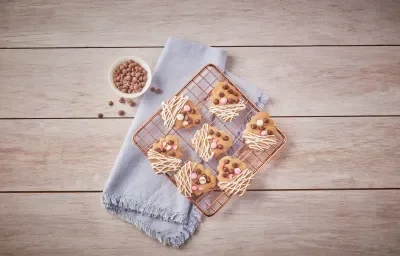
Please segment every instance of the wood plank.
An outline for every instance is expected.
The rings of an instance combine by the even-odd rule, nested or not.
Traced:
[[[66,194],[0,194],[2,205],[0,209],[0,224],[2,228],[0,235],[0,246],[4,255],[132,255],[132,251],[136,255],[198,255],[199,252],[211,255],[332,255],[399,255],[400,251],[399,228],[400,206],[398,201],[400,190],[387,191],[331,191],[251,192],[226,205],[222,211],[213,217],[205,219],[196,235],[180,250],[165,247],[128,224],[109,214],[99,205],[100,193]]]
[[[170,2],[153,0],[147,1],[126,1],[120,0],[111,2],[103,0],[94,2],[89,0],[57,1],[46,1],[38,0],[30,1],[19,0],[3,2],[0,8],[0,47],[84,46],[147,46],[162,45],[170,35],[179,36],[215,45],[321,45],[400,44],[400,2],[388,0],[378,1],[371,0],[351,1],[320,0],[304,1],[235,1],[225,0],[219,1],[205,0],[200,3],[185,1],[176,1]]]
[[[359,118],[276,118],[277,123],[288,138],[288,144],[261,171],[251,185],[251,189],[368,188],[400,188],[400,174],[397,169],[400,164],[400,153],[398,149],[400,142],[400,118],[384,117],[361,117]],[[120,119],[92,120],[0,120],[0,127],[0,180],[0,191],[101,190],[112,166],[131,120]]]
[[[230,56],[227,65],[229,70],[263,89],[271,98],[268,111],[274,116],[318,116],[341,115],[400,115],[400,61],[400,47],[302,47],[300,48],[226,48]],[[109,67],[119,56],[136,55],[141,56],[154,66],[162,49],[52,49],[50,50],[0,50],[0,87],[2,92],[0,96],[0,118],[26,118],[41,117],[45,118],[62,117],[96,117],[98,112],[103,112],[105,117],[116,117],[118,108],[124,108],[129,116],[133,116],[135,109],[118,104],[111,109],[106,103],[110,100],[117,100],[116,94],[109,88],[106,76]]]

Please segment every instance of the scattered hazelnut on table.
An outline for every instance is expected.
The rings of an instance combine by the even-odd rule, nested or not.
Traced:
[[[103,114],[102,113],[98,113],[98,118],[103,118]]]
[[[128,103],[131,107],[135,107],[136,105],[136,104],[133,100],[129,99],[128,102]]]
[[[113,106],[114,102],[113,104],[113,101],[109,101],[108,104],[109,106]]]
[[[119,100],[120,103],[125,103],[125,100],[122,96]]]
[[[119,110],[118,113],[118,115],[123,116],[125,115],[125,111],[123,110]]]

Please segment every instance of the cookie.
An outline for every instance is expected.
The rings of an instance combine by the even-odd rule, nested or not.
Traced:
[[[174,128],[178,129],[182,128],[186,128],[187,129],[200,124],[202,118],[198,107],[193,104],[189,99],[178,114],[175,123]]]
[[[152,145],[152,149],[157,152],[165,156],[176,157],[174,158],[182,159],[183,154],[180,147],[179,143],[179,139],[176,136],[172,135],[168,135],[165,137],[160,138],[157,142]]]
[[[217,180],[210,170],[207,169],[201,164],[189,161],[182,166],[182,167],[175,175],[175,180],[178,188],[183,195],[187,197],[194,195],[198,196],[202,194],[210,191],[215,188],[217,184]]]
[[[170,171],[174,172],[178,170],[180,165],[183,154],[180,147],[178,138],[173,135],[168,135],[165,137],[161,137],[157,142],[153,144],[151,148],[148,152],[148,157],[150,161],[151,165],[153,169],[156,173],[166,173]]]
[[[199,195],[207,192],[212,190],[216,186],[217,182],[217,180],[210,170],[206,169],[205,168],[202,164],[196,164],[194,170],[190,175],[192,187],[192,193],[198,196]]]
[[[218,180],[221,181],[229,181],[240,174],[247,169],[247,164],[238,159],[236,159],[230,156],[225,156],[219,160],[219,163],[217,168],[218,174]]]
[[[230,84],[226,81],[222,81],[217,83],[211,93],[210,99],[212,106],[221,105],[235,104],[239,103],[240,99],[240,94],[238,90],[234,86]]]
[[[232,85],[227,81],[223,81],[217,83],[211,93],[210,100],[211,103],[210,112],[214,114],[223,120],[223,121],[228,122],[232,121],[235,117],[239,115],[240,111],[244,110],[246,107],[243,100],[241,100],[241,96],[240,92],[236,88],[236,87]]]
[[[201,115],[198,107],[193,104],[186,96],[179,95],[174,97],[166,102],[162,102],[162,107],[161,116],[164,121],[165,126],[170,129],[174,127],[178,129],[181,128],[190,128],[201,123]]]
[[[195,151],[203,160],[208,161],[214,156],[217,158],[222,154],[228,151],[228,149],[232,146],[233,142],[232,136],[227,132],[214,127],[207,124],[204,124],[201,129],[196,132],[191,142],[193,146]]]
[[[274,121],[272,120],[267,112],[259,112],[251,117],[250,121],[246,124],[246,128],[243,133],[243,137],[250,148],[259,151],[267,149],[276,144],[276,138],[275,134],[276,130]]]
[[[221,158],[218,165],[217,169],[218,173],[218,178],[219,182],[218,185],[222,191],[233,195],[237,195],[241,196],[245,192],[247,188],[250,184],[250,182],[253,177],[255,173],[249,170],[246,163],[245,163],[239,159],[234,158],[230,156],[226,156]]]

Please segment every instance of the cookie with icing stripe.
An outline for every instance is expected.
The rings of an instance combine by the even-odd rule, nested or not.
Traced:
[[[180,166],[181,161],[183,154],[177,137],[173,135],[168,135],[165,137],[160,138],[157,142],[152,145],[151,149],[147,152],[148,158],[154,171],[157,173],[161,173],[174,172],[178,170]]]
[[[194,164],[196,164],[190,176],[192,187],[192,193],[197,196],[210,191],[215,188],[217,184],[217,180],[216,178],[210,170],[205,168],[202,164],[196,163]]]
[[[252,116],[250,120],[246,125],[246,129],[243,132],[243,137],[251,149],[259,151],[267,149],[276,144],[276,135],[275,137],[276,130],[274,121],[272,120],[267,112],[259,112]]]
[[[229,181],[239,175],[244,171],[247,169],[247,164],[240,160],[232,157],[230,156],[225,156],[219,160],[219,163],[217,168],[218,174],[218,180],[221,181]]]
[[[186,128],[187,129],[200,124],[202,118],[198,107],[194,105],[192,101],[188,100],[176,117],[174,128],[178,129],[182,128]]]
[[[239,116],[240,112],[246,108],[246,106],[241,98],[241,94],[236,88],[236,87],[231,84],[227,81],[223,81],[217,83],[211,93],[210,100],[211,105],[209,109],[211,113],[215,114],[217,116],[224,121],[228,122],[232,121],[235,117]]]
[[[195,151],[203,160],[208,161],[214,156],[217,158],[222,154],[228,151],[228,149],[232,146],[233,142],[232,136],[227,132],[214,127],[207,124],[204,124],[194,135],[191,141]]]

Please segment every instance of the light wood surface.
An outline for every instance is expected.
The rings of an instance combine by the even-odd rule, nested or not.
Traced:
[[[268,162],[252,182],[251,189],[288,189],[373,188],[400,188],[400,152],[398,148],[400,144],[400,119],[389,117],[374,117],[352,118],[335,117],[333,118],[277,118],[276,123],[288,138],[288,143],[279,154]],[[0,120],[0,164],[3,168],[0,174],[0,191],[15,191],[102,190],[104,184],[131,121],[130,119],[80,120]]]
[[[238,1],[225,0],[219,1],[208,0],[200,1],[160,1],[156,0],[144,1],[96,1],[84,0],[62,1],[37,0],[31,1],[18,0],[5,2],[0,5],[0,47],[67,46],[158,46],[163,44],[169,35],[184,37],[214,45],[319,45],[400,44],[400,2],[389,0],[377,1],[373,0],[345,1],[330,0],[288,1]]]
[[[1,1],[0,11],[0,255],[201,255],[345,255],[400,255],[400,21],[400,1],[384,0],[345,1],[341,0],[275,1],[270,0],[174,1],[38,0]],[[128,106],[117,103],[118,98],[108,86],[106,77],[110,65],[121,56],[138,55],[154,67],[163,45],[170,35],[225,48],[228,53],[227,70],[261,88],[270,98],[268,109],[288,139],[287,145],[259,173],[246,194],[229,202],[217,215],[204,220],[196,234],[181,250],[167,248],[118,218],[107,213],[100,201],[101,191],[136,110]],[[127,118],[118,118],[117,113],[121,108],[127,112]],[[100,111],[106,119],[95,119]],[[112,108],[106,104],[109,100],[116,102]]]
[[[206,255],[341,255],[345,256],[364,255],[388,255],[399,256],[400,207],[398,201],[400,190],[388,191],[329,191],[249,192],[239,199],[232,200],[221,212],[214,217],[205,219],[196,235],[180,250],[162,246],[156,241],[149,238],[132,226],[107,213],[100,204],[100,193],[66,194],[1,194],[0,223],[0,245],[2,255],[135,255],[199,255],[199,252]]]
[[[400,115],[400,61],[400,47],[330,47],[284,48],[225,48],[229,55],[227,69],[257,85],[270,97],[269,112],[275,116],[386,115]],[[0,85],[2,89],[0,96],[0,118],[45,118],[96,117],[98,112],[102,112],[105,117],[116,117],[118,109],[124,109],[130,116],[134,116],[135,109],[118,104],[113,108],[109,108],[107,104],[109,100],[117,100],[115,93],[110,89],[106,78],[109,67],[120,56],[138,55],[149,61],[153,68],[162,49],[67,49],[13,50],[0,50]]]

